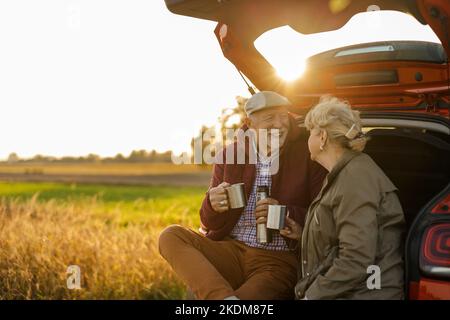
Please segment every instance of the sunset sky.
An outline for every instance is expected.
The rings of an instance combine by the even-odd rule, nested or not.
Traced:
[[[77,1],[49,0],[0,1],[0,104],[1,120],[0,159],[16,151],[22,158],[40,154],[58,156],[96,154],[111,156],[120,152],[126,155],[133,149],[155,149],[161,151],[172,149],[178,152],[189,149],[190,139],[203,124],[210,125],[215,123],[222,108],[235,106],[235,95],[248,95],[247,89],[232,64],[224,58],[213,32],[216,23],[171,14],[166,8],[163,0],[93,0]],[[393,12],[371,13],[356,15],[342,30],[316,35],[301,35],[286,27],[271,31],[256,41],[256,46],[279,71],[281,76],[292,77],[301,72],[304,59],[310,55],[344,45],[381,40],[415,39],[440,42],[429,27],[421,26],[413,17]]]

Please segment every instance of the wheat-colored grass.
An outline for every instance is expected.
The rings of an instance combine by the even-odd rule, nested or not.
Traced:
[[[157,249],[157,236],[167,224],[167,220],[149,220],[145,223],[126,222],[126,226],[113,209],[99,214],[99,209],[104,207],[95,196],[85,201],[61,201],[51,200],[39,201],[37,194],[31,198],[21,199],[4,197],[0,199],[0,299],[176,299],[184,297],[184,286],[160,256]],[[69,290],[66,285],[67,277],[66,271],[69,265],[78,265],[81,270],[81,290]],[[178,221],[185,224],[193,224],[189,217]]]
[[[201,166],[190,164],[177,165],[170,163],[72,163],[14,163],[10,164],[6,163],[0,163],[0,173],[29,174],[46,174],[50,175],[55,174],[86,175],[150,175],[173,174],[188,173],[211,172],[211,166]]]

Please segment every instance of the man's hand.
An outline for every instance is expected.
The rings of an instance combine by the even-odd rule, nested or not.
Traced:
[[[288,216],[286,216],[286,225],[284,229],[280,230],[280,235],[284,236],[290,239],[296,240],[300,240],[301,238],[302,231],[303,231],[301,226],[296,221],[292,219]]]
[[[226,182],[223,182],[217,186],[210,189],[208,193],[209,195],[209,199],[212,207],[214,211],[218,213],[222,213],[227,211],[229,210],[229,206],[227,194],[225,188],[230,186],[230,184]]]
[[[267,222],[268,208],[269,205],[278,205],[279,203],[276,199],[270,198],[266,198],[261,200],[256,203],[255,214],[257,224],[261,223],[265,223]]]

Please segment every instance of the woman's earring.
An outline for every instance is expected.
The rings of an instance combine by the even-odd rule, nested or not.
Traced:
[[[322,145],[321,144],[319,148],[322,152],[324,150],[324,146]]]

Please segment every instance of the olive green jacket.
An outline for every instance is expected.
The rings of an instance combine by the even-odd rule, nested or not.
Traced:
[[[386,175],[367,154],[347,150],[326,178],[321,191],[309,207],[301,240],[301,265],[299,279],[295,289],[297,298],[318,299],[402,299],[404,288],[403,253],[404,215],[396,192],[396,188]],[[381,286],[379,290],[376,279],[377,275]]]

